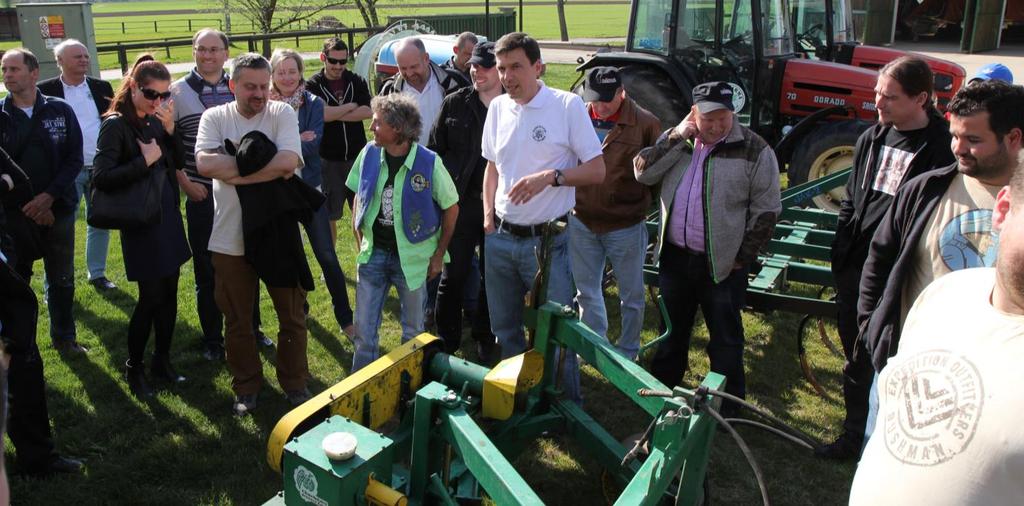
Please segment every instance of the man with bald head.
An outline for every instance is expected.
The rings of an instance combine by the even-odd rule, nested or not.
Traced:
[[[444,69],[431,61],[423,43],[418,37],[409,37],[398,42],[395,47],[395,57],[399,70],[398,74],[384,83],[379,94],[384,95],[399,93],[409,96],[417,102],[423,126],[418,142],[422,145],[429,144],[429,136],[439,115],[442,101],[447,94],[469,85],[459,72]]]
[[[478,44],[479,40],[477,36],[472,32],[467,31],[460,34],[456,39],[453,49],[453,56],[440,66],[445,69],[458,72],[467,82],[472,83],[473,79],[470,73],[470,59],[473,54],[474,47]]]
[[[89,201],[87,197],[91,187],[93,158],[96,152],[96,144],[102,115],[109,107],[113,92],[111,84],[101,79],[90,76],[90,53],[84,44],[74,39],[67,39],[54,47],[54,54],[61,72],[59,76],[39,82],[37,86],[42,94],[63,99],[73,108],[83,134],[83,169],[76,178],[75,183],[79,199],[85,196],[86,213],[88,213]],[[99,290],[113,289],[117,286],[106,277],[105,273],[110,231],[87,226],[86,245],[86,262],[89,283]]]

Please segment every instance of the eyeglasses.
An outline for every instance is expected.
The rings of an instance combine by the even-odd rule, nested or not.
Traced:
[[[215,54],[225,49],[226,48],[217,47],[207,48],[202,46],[194,47],[196,53],[202,54],[204,53]]]
[[[171,91],[162,92],[162,93],[148,88],[140,87],[139,89],[145,99],[152,101],[158,99],[164,100],[168,100],[171,96]]]
[[[332,58],[328,56],[325,55],[325,59],[328,63],[336,65],[346,65],[348,60],[347,58],[339,59]]]

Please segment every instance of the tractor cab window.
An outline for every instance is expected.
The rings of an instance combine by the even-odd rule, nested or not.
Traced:
[[[691,73],[693,82],[726,81],[734,84],[739,96],[749,96],[754,88],[752,80],[755,59],[754,42],[755,38],[751,0],[680,0],[674,45],[670,53],[681,62],[686,72]],[[743,124],[749,124],[749,105],[743,105],[738,117]]]
[[[787,55],[793,53],[793,43],[791,27],[788,17],[787,0],[761,0],[761,8],[764,25],[762,29],[763,39],[763,52],[766,57]]]
[[[791,5],[791,19],[795,30],[797,43],[802,51],[822,56],[827,49],[829,43],[826,22],[827,12],[826,3],[832,3],[832,43],[855,41],[852,22],[852,14],[850,2],[829,0],[795,0]]]
[[[844,42],[852,42],[856,41],[853,24],[853,19],[851,3],[844,1],[833,3],[833,17],[832,21],[833,27],[833,41],[837,43]]]
[[[632,36],[631,44],[634,50],[650,51],[667,54],[670,46],[670,35],[672,0],[654,0],[638,2],[636,6],[634,30]]]

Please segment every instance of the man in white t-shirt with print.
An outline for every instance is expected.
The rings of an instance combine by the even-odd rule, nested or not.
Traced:
[[[488,161],[483,183],[486,288],[492,329],[502,350],[502,359],[525,352],[526,342],[523,327],[523,299],[538,269],[535,251],[545,230],[556,222],[564,223],[575,204],[575,187],[600,183],[604,180],[605,170],[601,146],[583,102],[577,95],[549,88],[538,80],[542,67],[538,42],[526,33],[505,34],[495,45],[498,74],[507,94],[495,98],[488,109],[482,140],[482,154]],[[572,299],[566,233],[556,228],[550,255],[550,266],[546,296],[548,300],[568,305]],[[577,356],[570,352],[566,356],[562,386],[572,400],[580,401]]]
[[[1024,156],[1019,157],[1010,184],[999,191],[991,221],[999,236],[995,268],[965,269],[945,275],[925,288],[907,315],[899,348],[878,377],[879,413],[876,433],[868,442],[852,484],[850,505],[904,504],[955,505],[1017,505],[1024,499],[1024,434],[1015,423],[1024,399],[1024,391],[1019,387],[1020,367],[1024,357]]]
[[[992,227],[993,206],[999,189],[1008,184],[1017,165],[1017,158],[1024,144],[1024,88],[993,80],[961,88],[949,103],[951,144],[957,163],[930,171],[904,184],[896,194],[891,208],[882,220],[873,237],[861,277],[858,307],[859,340],[869,354],[875,373],[880,372],[900,346],[902,325],[912,304],[926,286],[943,276],[962,269],[993,266],[996,259],[998,237]],[[865,432],[870,436],[874,426],[874,388]]]
[[[242,224],[242,212],[235,187],[290,177],[303,165],[297,117],[293,109],[283,102],[268,100],[271,71],[270,63],[259,54],[247,53],[235,58],[230,83],[236,101],[209,109],[201,117],[196,142],[196,161],[199,174],[213,179],[214,221],[209,243],[215,275],[215,299],[225,318],[225,347],[227,363],[233,378],[232,387],[236,395],[232,410],[239,416],[255,408],[263,380],[262,367],[252,324],[253,305],[259,281],[256,271],[246,258]],[[280,325],[277,359],[277,375],[282,388],[292,405],[309,399],[307,386],[308,368],[306,353],[307,332],[303,308],[305,293],[301,287],[285,288],[267,285],[267,289],[273,301]],[[225,141],[230,140],[237,146],[244,135],[255,130],[262,132],[276,145],[278,152],[265,168],[241,178],[234,158],[224,152]]]

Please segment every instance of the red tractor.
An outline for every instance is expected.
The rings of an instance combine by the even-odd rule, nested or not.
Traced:
[[[676,124],[690,111],[692,88],[699,83],[716,80],[732,83],[738,119],[773,144],[782,166],[788,166],[790,186],[815,179],[851,166],[854,143],[861,132],[877,120],[873,99],[878,68],[906,52],[859,45],[852,36],[848,4],[838,13],[832,10],[831,0],[799,0],[797,7],[791,10],[788,0],[633,0],[625,51],[599,53],[579,66],[580,71],[597,66],[619,66],[627,92],[644,107],[657,115],[665,127]],[[965,80],[964,69],[948,61],[926,58],[936,74],[940,107],[944,105]],[[818,207],[836,209],[843,190],[814,199]],[[806,29],[794,35],[794,22]]]

